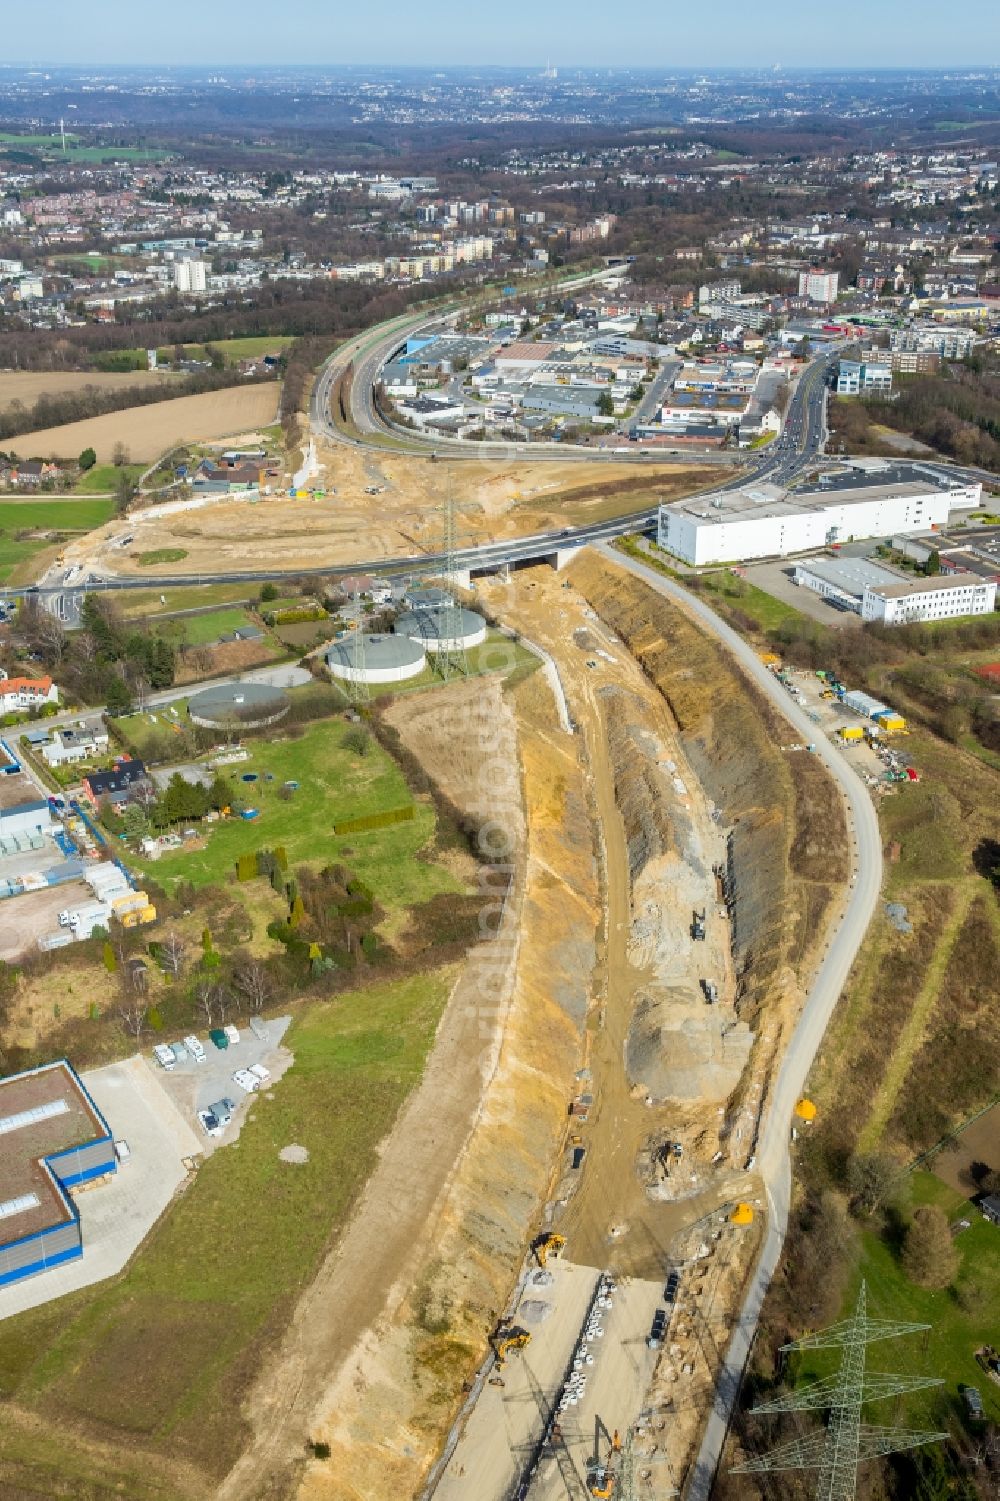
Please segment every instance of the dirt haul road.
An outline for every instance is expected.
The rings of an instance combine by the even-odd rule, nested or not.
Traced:
[[[624,1275],[657,1279],[665,1272],[676,1234],[735,1194],[738,1180],[732,1175],[707,1177],[686,1160],[718,1121],[720,1107],[737,1084],[749,1049],[725,1058],[723,1041],[740,1028],[732,1008],[733,989],[728,922],[718,912],[713,866],[725,857],[725,843],[676,738],[663,702],[625,648],[580,596],[547,568],[518,576],[523,581],[508,599],[507,617],[552,654],[584,742],[593,817],[600,854],[606,915],[597,986],[587,1034],[589,1078],[578,1089],[595,1097],[585,1125],[572,1129],[555,1193],[555,1226],[568,1237],[568,1254],[575,1263],[612,1268]],[[688,931],[694,908],[706,910],[707,941],[694,945]],[[709,972],[721,992],[718,1006],[708,1007],[699,982]],[[682,1143],[686,1157],[657,1160],[656,1149],[665,1141]],[[645,785],[635,789],[628,774],[637,762],[645,762]],[[571,1167],[574,1144],[587,1150],[581,1169]],[[665,1066],[664,1055],[685,1054],[677,1073]],[[637,1008],[651,1017],[647,1034],[636,1020]],[[631,804],[641,801],[634,825]]]
[[[824,739],[816,742],[817,752],[843,792],[851,812],[851,888],[842,917],[818,967],[793,1036],[782,1063],[760,1139],[759,1166],[766,1188],[769,1213],[766,1239],[746,1294],[718,1381],[701,1448],[687,1493],[689,1501],[708,1501],[763,1301],[779,1259],[787,1225],[791,1192],[789,1128],[794,1102],[803,1090],[808,1073],[878,902],[882,873],[881,837],[875,808],[864,784],[836,747]],[[815,731],[803,712],[788,701],[749,646],[708,608],[656,572],[607,549],[606,554],[657,591],[681,604],[721,639],[753,681],[776,702],[795,730],[808,740]]]

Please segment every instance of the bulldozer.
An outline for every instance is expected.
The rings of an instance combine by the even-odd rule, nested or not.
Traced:
[[[549,1256],[558,1256],[566,1244],[566,1240],[564,1236],[555,1232],[548,1232],[539,1236],[535,1241],[532,1248],[539,1266],[544,1268]]]
[[[599,1501],[605,1501],[614,1496],[619,1482],[623,1460],[621,1437],[616,1429],[610,1443],[607,1459],[603,1464],[598,1462],[588,1475],[588,1489],[591,1495]]]
[[[498,1370],[502,1368],[509,1353],[526,1347],[532,1341],[530,1332],[519,1326],[507,1323],[500,1323],[489,1339],[495,1356],[495,1365]]]

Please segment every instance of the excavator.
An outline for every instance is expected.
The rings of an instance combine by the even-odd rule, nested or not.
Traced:
[[[502,1369],[509,1352],[527,1347],[531,1340],[530,1332],[519,1326],[507,1323],[500,1323],[489,1339],[494,1352],[496,1370]]]
[[[555,1232],[548,1232],[539,1236],[535,1241],[532,1248],[536,1257],[539,1267],[544,1268],[549,1256],[558,1256],[566,1244],[566,1237]]]
[[[598,1463],[588,1476],[588,1488],[591,1495],[599,1501],[606,1501],[615,1495],[621,1473],[622,1461],[622,1442],[617,1428],[611,1439],[607,1460],[602,1464]]]

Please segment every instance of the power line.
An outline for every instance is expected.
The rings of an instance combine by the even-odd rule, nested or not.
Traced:
[[[862,1406],[868,1402],[944,1384],[937,1378],[866,1372],[867,1347],[872,1343],[930,1329],[929,1325],[868,1318],[866,1284],[862,1282],[853,1316],[832,1326],[782,1346],[783,1351],[840,1348],[843,1352],[838,1373],[791,1393],[765,1401],[751,1410],[757,1415],[826,1410],[830,1413],[826,1430],[804,1435],[733,1468],[733,1473],[757,1473],[780,1470],[817,1469],[816,1501],[855,1501],[858,1465],[864,1461],[948,1438],[946,1433],[868,1425],[862,1422]]]

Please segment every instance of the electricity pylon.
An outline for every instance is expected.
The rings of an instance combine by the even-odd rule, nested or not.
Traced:
[[[830,1327],[781,1347],[785,1351],[841,1347],[843,1354],[838,1372],[782,1397],[763,1402],[751,1411],[758,1414],[829,1410],[827,1430],[809,1434],[734,1467],[734,1474],[777,1470],[818,1469],[816,1501],[855,1501],[858,1466],[860,1462],[948,1438],[946,1433],[867,1425],[862,1422],[863,1403],[943,1384],[940,1379],[868,1372],[864,1369],[868,1344],[928,1329],[930,1325],[871,1319],[866,1313],[866,1284],[862,1282],[853,1316]]]
[[[458,676],[465,677],[469,676],[469,664],[463,640],[462,613],[454,592],[458,585],[457,546],[458,542],[454,498],[449,494],[442,507],[442,533],[443,583],[446,599],[440,610],[435,612],[436,630],[430,643],[434,667],[440,677],[445,681]]]
[[[363,704],[369,702],[370,692],[366,674],[366,645],[365,620],[361,604],[360,595],[357,600],[358,613],[351,643],[351,657],[352,675],[348,679],[348,697],[353,704]]]

